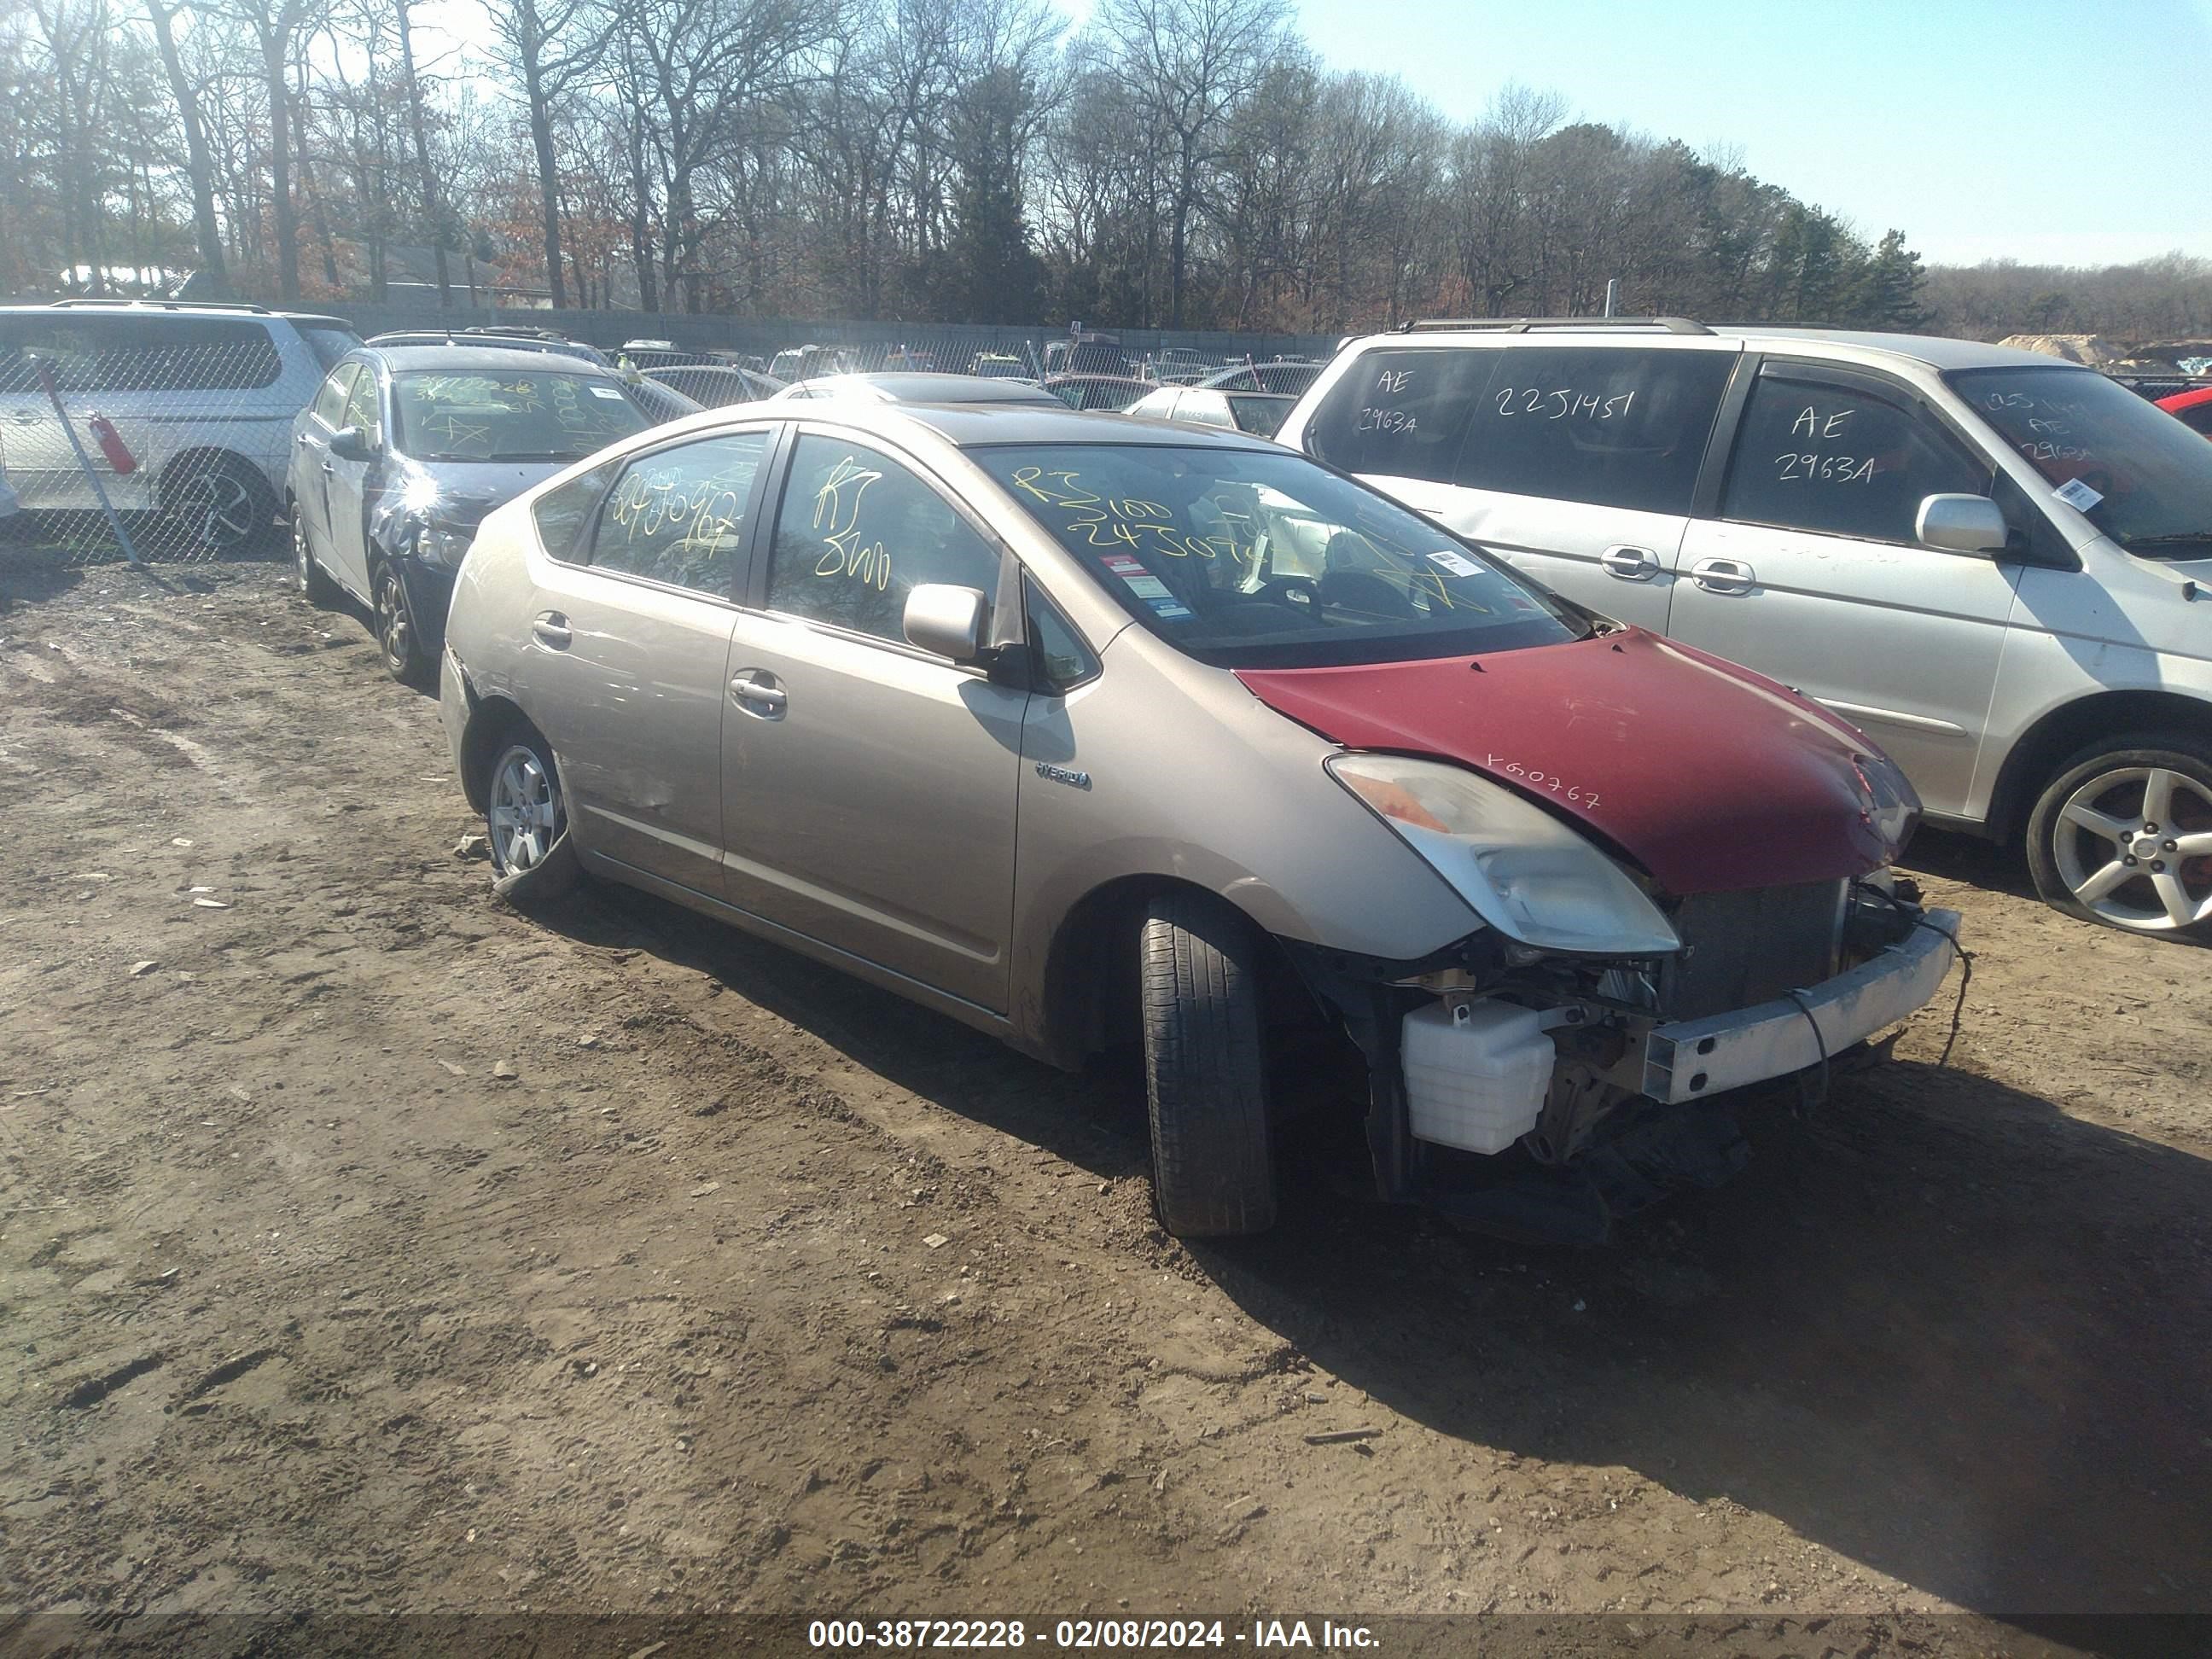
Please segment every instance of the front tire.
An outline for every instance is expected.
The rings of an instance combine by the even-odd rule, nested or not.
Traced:
[[[2028,863],[2040,896],[2065,914],[2129,932],[2212,944],[2212,744],[2175,733],[2136,733],[2105,740],[2072,757],[2043,791],[2031,816],[2027,835]]]
[[[316,610],[327,610],[337,602],[339,595],[336,584],[323,570],[313,556],[302,507],[295,501],[289,514],[297,584],[307,602]]]
[[[580,872],[569,836],[568,818],[558,769],[549,744],[532,726],[519,720],[495,743],[485,787],[487,837],[495,872],[495,893],[510,902],[525,904],[561,897],[574,888]]]
[[[432,665],[417,629],[410,601],[398,568],[390,559],[379,559],[371,571],[372,612],[376,639],[385,667],[393,679],[416,690],[429,690],[434,685]]]
[[[1268,1118],[1257,940],[1248,921],[1220,900],[1180,893],[1155,899],[1147,910],[1141,939],[1139,987],[1156,1206],[1168,1231],[1185,1238],[1256,1234],[1275,1224],[1277,1197]]]

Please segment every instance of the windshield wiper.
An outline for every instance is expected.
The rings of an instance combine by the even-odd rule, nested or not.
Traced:
[[[2196,544],[2212,545],[2212,529],[2198,532],[2168,533],[2124,539],[2121,544],[2127,550],[2136,551],[2151,548]]]

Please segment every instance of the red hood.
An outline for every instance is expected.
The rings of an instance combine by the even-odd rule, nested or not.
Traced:
[[[1862,876],[1895,855],[1870,820],[1871,799],[1856,763],[1874,747],[1850,726],[1775,682],[1638,629],[1565,645],[1443,659],[1343,667],[1238,672],[1237,678],[1267,706],[1346,747],[1431,755],[1459,762],[1497,778],[1598,830],[1677,896]]]

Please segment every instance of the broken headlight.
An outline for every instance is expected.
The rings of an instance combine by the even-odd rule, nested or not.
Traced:
[[[1504,787],[1456,765],[1383,754],[1354,752],[1333,756],[1327,769],[1441,874],[1481,917],[1506,937],[1539,949],[1617,956],[1650,956],[1679,950],[1680,942],[1665,917],[1620,866],[1565,823]]]

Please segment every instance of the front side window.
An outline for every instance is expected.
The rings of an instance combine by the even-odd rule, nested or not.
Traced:
[[[969,454],[1142,625],[1199,660],[1228,667],[1297,666],[1434,658],[1561,641],[1585,635],[1586,627],[1543,590],[1376,493],[1289,453],[1144,444],[978,447]]]
[[[798,439],[776,525],[768,598],[769,609],[902,642],[905,599],[915,586],[933,582],[996,592],[1000,552],[905,465],[872,448],[827,435],[810,434]]]
[[[313,406],[313,413],[325,425],[334,429],[343,425],[343,410],[359,366],[348,362],[332,371],[319,390]]]
[[[2130,551],[2153,557],[2202,558],[2212,550],[2212,447],[2165,412],[2095,370],[2055,366],[1957,371],[1944,377],[1975,414],[2099,528]]]
[[[352,388],[340,421],[340,427],[357,427],[371,448],[380,447],[382,437],[378,375],[374,369],[364,367]]]
[[[501,370],[454,373],[408,371],[395,376],[398,448],[417,459],[454,461],[567,461],[587,455],[648,425],[646,416],[612,379],[563,373]]]
[[[744,540],[744,530],[769,434],[757,431],[723,435],[653,453],[634,462],[617,482],[600,516],[590,559],[593,568],[616,570],[721,598],[732,598]]]
[[[1762,375],[1746,405],[1723,500],[1722,515],[1729,520],[1875,541],[1913,544],[1918,507],[1925,495],[1940,493],[1988,494],[1990,471],[1921,416],[1865,390],[1837,382]]]

